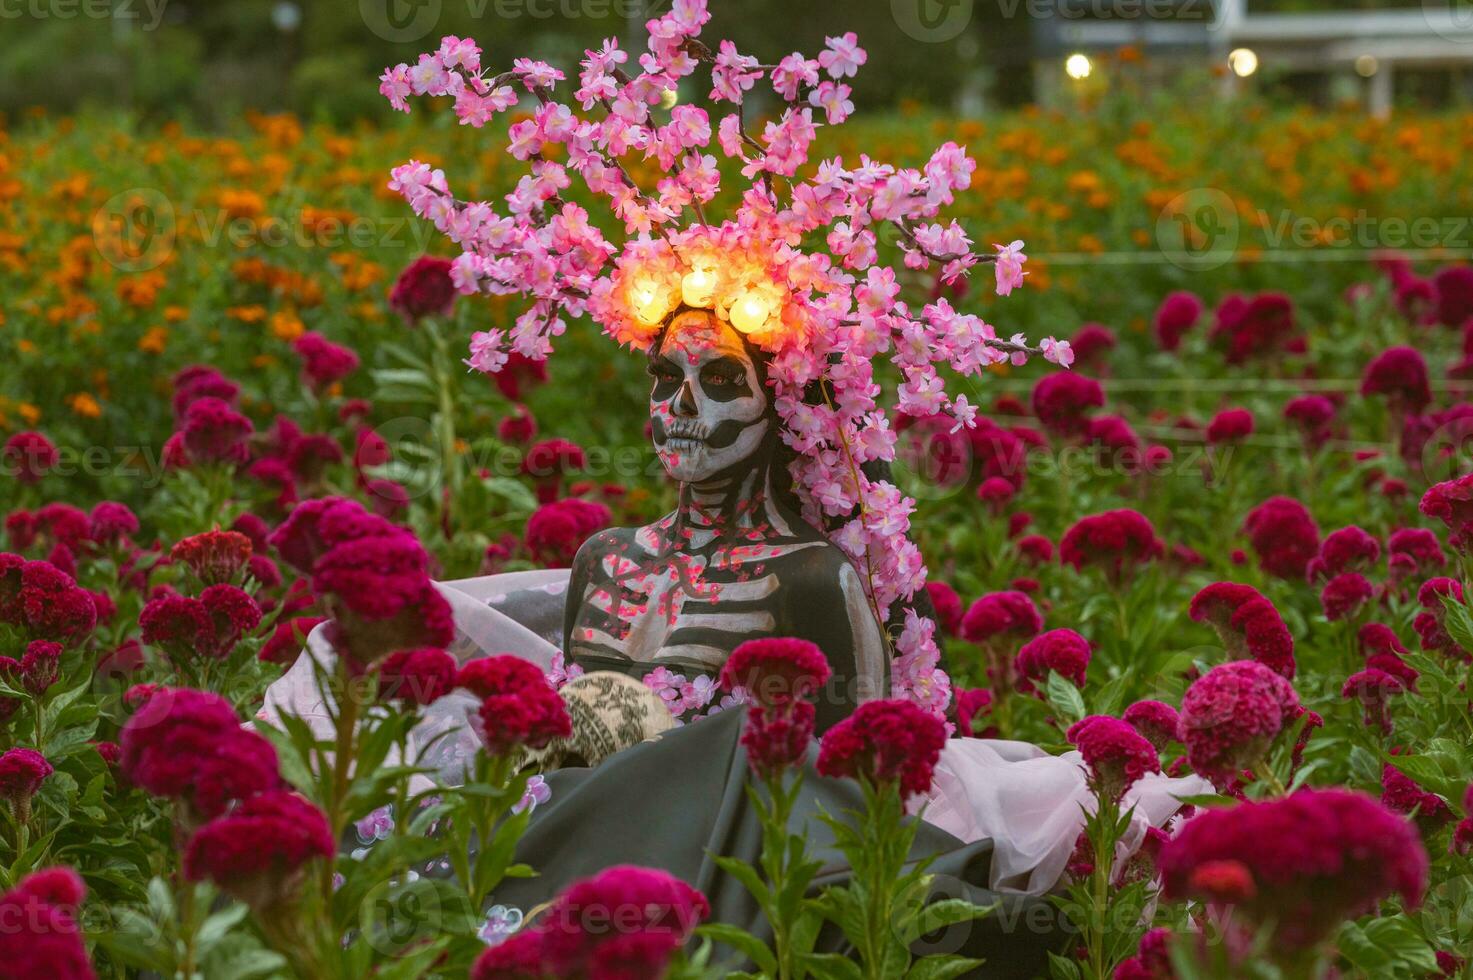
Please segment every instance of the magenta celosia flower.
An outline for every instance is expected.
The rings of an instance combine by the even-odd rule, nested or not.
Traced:
[[[1253,885],[1251,896],[1235,903],[1236,911],[1247,918],[1251,928],[1261,925],[1272,929],[1272,945],[1297,950],[1317,943],[1345,920],[1372,910],[1379,900],[1398,892],[1410,908],[1419,905],[1427,883],[1427,855],[1410,824],[1365,794],[1338,789],[1318,790],[1302,789],[1287,798],[1205,810],[1190,820],[1163,848],[1159,860],[1165,897],[1174,900],[1199,897],[1192,885],[1193,874],[1209,862],[1234,861],[1248,871]]]
[[[1002,591],[982,596],[971,604],[961,620],[961,634],[966,641],[981,644],[993,642],[1013,642],[1034,636],[1042,628],[1042,618],[1031,598],[1019,591]]]
[[[303,374],[314,388],[321,389],[340,381],[358,368],[360,360],[357,354],[349,348],[331,342],[318,333],[309,331],[302,334],[293,344],[293,349],[302,360]]]
[[[1066,531],[1059,545],[1059,560],[1080,570],[1090,564],[1102,567],[1112,582],[1117,584],[1124,574],[1138,565],[1159,557],[1164,549],[1149,520],[1138,512],[1130,509],[1118,509],[1082,518]]]
[[[87,536],[92,542],[102,545],[109,545],[124,541],[139,530],[139,522],[132,510],[122,503],[110,501],[102,501],[94,506],[89,514]]]
[[[1036,683],[1047,681],[1050,671],[1055,671],[1079,687],[1085,687],[1087,669],[1091,655],[1091,646],[1083,636],[1070,629],[1054,629],[1042,633],[1025,643],[1016,656],[1014,666],[1019,679],[1017,689],[1024,693],[1034,693]]]
[[[1368,667],[1349,676],[1341,687],[1341,698],[1359,700],[1363,709],[1363,718],[1365,726],[1379,728],[1382,732],[1390,733],[1393,727],[1390,710],[1391,701],[1405,692],[1406,686],[1400,678],[1382,669],[1375,667]]]
[[[699,891],[662,870],[625,865],[612,867],[574,884],[561,893],[529,932],[536,940],[524,940],[530,948],[518,951],[514,964],[534,963],[531,946],[535,942],[537,968],[547,977],[631,978],[664,976],[671,959],[710,913],[709,903]],[[497,973],[475,972],[477,978],[505,976]]]
[[[192,881],[209,880],[259,912],[277,906],[296,892],[302,867],[315,859],[331,859],[336,849],[332,833],[322,811],[302,797],[288,790],[275,790],[248,798],[226,815],[218,817],[196,830],[185,849],[183,866],[186,877]]]
[[[221,813],[232,800],[244,799],[275,787],[280,782],[275,751],[269,742],[258,734],[244,730],[228,701],[212,693],[187,689],[157,688],[150,691],[120,732],[120,767],[126,779],[153,795],[184,799],[205,819]]]
[[[19,881],[11,891],[0,894],[0,922],[7,923],[0,931],[0,963],[6,976],[18,978],[45,978],[49,980],[95,980],[96,975],[88,958],[81,929],[76,919],[78,908],[85,897],[85,888],[76,873],[67,868],[50,868],[34,872]]]
[[[1282,578],[1299,579],[1304,576],[1307,564],[1317,554],[1319,547],[1319,530],[1309,512],[1299,501],[1285,497],[1272,497],[1255,507],[1245,519],[1244,529],[1265,571]]]
[[[1245,767],[1259,763],[1280,731],[1298,716],[1299,703],[1294,689],[1286,679],[1257,661],[1235,661],[1215,667],[1189,687],[1182,701],[1180,733],[1192,768],[1222,788]]]
[[[1463,327],[1473,316],[1473,266],[1462,264],[1444,266],[1432,276],[1432,288],[1435,299],[1435,317],[1437,322],[1452,328]]]
[[[1401,577],[1426,573],[1445,566],[1447,558],[1435,533],[1425,528],[1401,528],[1392,532],[1387,541],[1387,553],[1393,561],[1399,554],[1410,558],[1410,565]]]
[[[1386,396],[1390,405],[1399,411],[1419,412],[1431,401],[1426,362],[1416,349],[1404,346],[1389,347],[1370,362],[1363,375],[1360,393],[1364,396],[1381,395]]]
[[[52,641],[36,640],[27,645],[13,675],[29,693],[38,698],[59,679],[59,668],[63,649],[61,645]]]
[[[964,611],[961,598],[954,588],[945,582],[937,581],[928,581],[925,587],[935,614],[935,619],[942,632],[949,636],[956,636],[959,632]]]
[[[1309,562],[1306,568],[1307,578],[1312,582],[1328,579],[1346,572],[1368,572],[1379,559],[1381,549],[1378,540],[1360,527],[1352,525],[1332,532],[1324,538],[1320,545],[1319,554]]]
[[[222,375],[213,366],[193,365],[180,370],[172,380],[174,391],[172,406],[176,419],[183,420],[191,403],[196,400],[207,397],[215,398],[234,406],[240,387]]]
[[[1075,358],[1076,369],[1092,368],[1108,360],[1108,355],[1117,345],[1117,337],[1113,331],[1100,323],[1084,323],[1069,342]]]
[[[67,645],[76,643],[93,630],[98,613],[90,593],[78,587],[72,578],[49,562],[28,561],[16,555],[0,554],[0,621],[19,627],[31,638],[51,640]]]
[[[1331,579],[1324,585],[1320,596],[1322,609],[1326,618],[1332,621],[1353,617],[1375,596],[1375,590],[1371,582],[1358,572],[1344,572]]]
[[[488,751],[495,755],[504,755],[519,747],[541,749],[554,739],[571,737],[571,723],[565,704],[536,665],[513,655],[507,654],[471,660],[461,667],[455,683],[483,700],[479,713],[481,726],[478,732]]]
[[[1427,490],[1420,502],[1419,509],[1424,515],[1442,520],[1453,532],[1458,532],[1473,521],[1473,473],[1439,483]]]
[[[1234,294],[1225,297],[1216,309],[1214,325],[1210,333],[1211,340],[1225,351],[1227,363],[1237,365],[1253,358],[1265,358],[1288,347],[1294,332],[1294,313],[1292,300],[1282,293],[1266,292],[1247,298]]]
[[[524,929],[488,948],[477,957],[470,971],[469,980],[545,980],[548,975],[544,969],[541,950],[542,934],[535,929]]]
[[[378,665],[379,684],[378,695],[381,700],[396,700],[407,704],[426,705],[448,694],[456,686],[457,666],[454,658],[444,650],[433,648],[412,650],[403,650],[392,653]]]
[[[402,271],[391,290],[388,301],[391,308],[400,314],[412,326],[425,316],[447,316],[451,312],[457,292],[451,277],[452,263],[448,260],[431,256],[421,256]]]
[[[24,483],[35,483],[56,466],[60,456],[56,447],[44,434],[33,431],[22,431],[11,436],[0,451],[0,460],[4,466],[4,472]]]
[[[1163,350],[1175,352],[1179,347],[1183,336],[1197,324],[1201,317],[1204,309],[1202,302],[1195,294],[1188,291],[1177,291],[1167,295],[1156,310],[1153,319],[1154,332],[1158,342]]]
[[[1179,738],[1180,718],[1175,708],[1158,700],[1143,700],[1131,704],[1123,714],[1123,720],[1148,740],[1159,753]]]
[[[17,747],[0,754],[0,799],[8,803],[17,822],[25,822],[29,816],[31,799],[54,770],[46,758],[38,751],[27,748]]]
[[[185,412],[182,427],[182,444],[188,459],[194,463],[244,463],[249,457],[248,440],[255,428],[250,420],[236,411],[226,402],[214,397],[202,397],[191,402]]]
[[[1034,534],[1021,537],[1015,544],[1020,556],[1028,563],[1034,565],[1046,564],[1052,560],[1054,551],[1053,544],[1048,538],[1041,535]]]
[[[1083,433],[1088,415],[1095,409],[1104,406],[1103,390],[1097,381],[1074,373],[1061,372],[1043,376],[1034,386],[1031,397],[1032,412],[1049,432],[1057,436],[1073,436]]]
[[[927,792],[931,787],[935,766],[946,738],[945,728],[939,719],[910,701],[893,699],[868,701],[862,704],[847,718],[832,727],[823,737],[817,762],[818,773],[833,778],[864,778],[878,784],[897,784],[904,797]]]
[[[782,637],[770,637],[744,641],[732,651],[720,673],[720,684],[729,691],[743,690],[759,704],[772,706],[811,696],[827,682],[832,672],[825,655],[816,644],[802,639]]]
[[[280,664],[287,667],[294,663],[311,631],[324,621],[322,617],[304,616],[281,621],[258,653],[258,658],[266,662]]]
[[[740,742],[747,754],[748,765],[760,778],[771,779],[803,761],[815,733],[816,709],[812,703],[800,699],[770,704],[753,703],[748,709]]]
[[[172,560],[188,567],[193,574],[207,584],[233,581],[246,566],[253,552],[252,543],[246,535],[236,531],[212,530],[181,539],[171,549],[170,556]]]
[[[1274,605],[1251,586],[1228,582],[1218,582],[1205,587],[1193,598],[1189,614],[1194,621],[1211,623],[1231,657],[1238,659],[1246,656],[1264,664],[1287,678],[1292,678],[1295,672],[1294,647],[1293,638]]]
[[[1336,412],[1335,403],[1322,395],[1300,395],[1287,402],[1284,409],[1284,417],[1298,427],[1306,445],[1316,449],[1330,438],[1330,424]]]
[[[1163,928],[1155,928],[1146,932],[1140,941],[1136,954],[1123,961],[1116,967],[1112,980],[1176,980],[1168,948],[1171,937],[1170,930]]]
[[[579,547],[593,534],[609,525],[612,515],[608,508],[602,504],[577,498],[568,498],[542,504],[528,519],[525,535],[527,548],[538,561],[551,567],[566,567],[571,565]]]
[[[1230,408],[1220,412],[1211,420],[1206,431],[1208,444],[1217,444],[1242,440],[1253,433],[1255,426],[1254,416],[1250,411],[1240,408]]]
[[[957,691],[955,700],[958,726],[963,734],[981,737],[988,737],[983,733],[988,730],[987,722],[990,718],[994,697],[990,690],[983,688],[971,688]]]
[[[1145,774],[1160,772],[1159,756],[1154,746],[1130,725],[1120,719],[1104,715],[1091,715],[1070,726],[1066,736],[1078,749],[1089,772],[1091,787],[1101,799],[1119,800],[1124,793]]]
[[[1436,833],[1454,819],[1454,814],[1446,801],[1441,797],[1425,790],[1391,763],[1384,763],[1382,770],[1382,790],[1381,801],[1389,810],[1412,817],[1423,834],[1429,836]]]

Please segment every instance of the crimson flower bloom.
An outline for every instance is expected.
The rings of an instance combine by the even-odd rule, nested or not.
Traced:
[[[1189,614],[1194,621],[1211,623],[1231,658],[1238,659],[1249,657],[1269,667],[1287,678],[1292,679],[1296,669],[1293,638],[1279,613],[1270,601],[1250,586],[1229,582],[1218,582],[1205,587],[1193,598]]]
[[[994,698],[990,690],[983,688],[958,690],[955,698],[958,726],[963,734],[979,737],[988,737],[986,722],[991,714]]]
[[[1017,689],[1024,693],[1035,693],[1035,683],[1045,682],[1052,670],[1081,688],[1085,686],[1087,669],[1091,655],[1091,646],[1083,636],[1070,629],[1054,629],[1042,633],[1025,643],[1015,658],[1014,667],[1019,679]]]
[[[30,801],[41,785],[55,770],[41,753],[33,749],[17,747],[0,754],[0,799],[9,804],[17,822],[23,823],[28,820],[30,812]]]
[[[550,567],[569,567],[582,543],[599,530],[608,526],[613,516],[606,505],[577,498],[569,498],[542,504],[528,519],[525,535],[527,548],[538,561]]]
[[[85,888],[76,873],[67,868],[49,868],[34,872],[19,881],[13,889],[0,895],[0,921],[7,924],[0,932],[0,961],[6,976],[21,978],[47,978],[51,980],[95,980],[96,975],[89,960],[76,913],[85,896]]]
[[[1324,585],[1320,596],[1323,611],[1327,619],[1333,621],[1354,617],[1376,594],[1371,582],[1358,572],[1346,572],[1336,576]]]
[[[249,457],[248,439],[255,430],[251,421],[220,399],[212,397],[202,397],[191,402],[185,412],[182,428],[182,445],[188,460],[194,463],[244,463]]]
[[[1214,445],[1242,440],[1253,433],[1255,426],[1254,416],[1250,411],[1240,408],[1231,408],[1219,412],[1209,423],[1206,433],[1208,443]]]
[[[1097,565],[1103,568],[1113,585],[1119,585],[1124,574],[1138,565],[1159,557],[1165,550],[1149,520],[1138,512],[1130,509],[1118,509],[1082,518],[1066,531],[1059,545],[1060,561],[1081,570],[1086,566]]]
[[[831,671],[827,658],[816,644],[799,638],[771,637],[745,641],[734,649],[721,669],[720,678],[722,686],[729,691],[743,690],[760,704],[768,706],[784,705],[811,696],[828,681]]]
[[[1221,896],[1202,893],[1198,871],[1213,862],[1236,862],[1253,887],[1232,904],[1252,925],[1272,928],[1271,945],[1292,950],[1315,945],[1344,921],[1372,910],[1379,900],[1398,892],[1410,908],[1419,905],[1426,887],[1428,863],[1424,848],[1410,824],[1366,794],[1338,789],[1302,789],[1283,799],[1205,810],[1187,822],[1163,848],[1159,860],[1165,897],[1170,900],[1199,897],[1222,902]]]
[[[1180,731],[1191,767],[1223,788],[1245,767],[1260,762],[1283,727],[1297,717],[1299,706],[1297,695],[1288,680],[1256,661],[1235,661],[1215,667],[1188,688],[1182,703]]]
[[[542,749],[555,739],[571,737],[571,721],[565,705],[540,669],[531,662],[509,654],[471,660],[461,667],[455,684],[482,699],[479,734],[488,752],[494,755],[505,755],[517,748]]]
[[[191,881],[209,880],[259,912],[277,907],[288,901],[297,891],[303,866],[316,859],[331,859],[336,850],[334,838],[323,813],[306,799],[288,790],[274,790],[247,799],[227,814],[214,819],[197,830],[184,850],[184,875]]]
[[[1176,709],[1160,701],[1152,700],[1143,700],[1130,705],[1123,714],[1123,720],[1148,740],[1159,753],[1179,738],[1180,728],[1180,717]]]
[[[1058,372],[1043,376],[1034,386],[1031,397],[1033,413],[1049,432],[1057,436],[1073,436],[1084,433],[1087,417],[1094,409],[1104,406],[1104,392],[1097,381],[1071,372]]]
[[[1301,579],[1310,560],[1317,554],[1319,547],[1319,530],[1308,510],[1299,501],[1277,495],[1266,500],[1251,511],[1245,520],[1244,529],[1265,571],[1282,578]]]
[[[402,271],[391,290],[388,299],[389,307],[400,314],[411,327],[426,316],[447,316],[451,312],[457,293],[450,274],[452,261],[432,256],[421,256]]]
[[[1391,763],[1384,763],[1382,771],[1382,791],[1381,802],[1390,810],[1412,817],[1423,834],[1429,836],[1436,833],[1454,819],[1452,810],[1443,798],[1425,790]]]
[[[100,545],[108,545],[126,541],[130,535],[137,533],[140,525],[136,515],[124,504],[111,501],[102,501],[95,505],[90,512],[88,522],[88,538],[93,542]]]
[[[1360,527],[1351,525],[1332,532],[1321,542],[1319,553],[1306,567],[1306,575],[1311,582],[1328,579],[1346,572],[1368,572],[1380,558],[1380,545],[1377,539]]]
[[[199,579],[207,585],[233,581],[246,566],[253,552],[251,539],[241,532],[216,529],[181,539],[171,549],[170,556],[172,560],[186,566]]]
[[[44,434],[33,431],[23,431],[11,436],[0,451],[0,459],[4,465],[4,471],[24,483],[36,483],[57,464],[60,456],[56,447]]]
[[[1204,309],[1202,302],[1195,294],[1188,291],[1177,291],[1167,295],[1156,310],[1153,319],[1154,334],[1162,350],[1173,352],[1179,348],[1183,336],[1197,324],[1201,317]]]
[[[904,797],[928,792],[932,784],[935,766],[946,738],[945,727],[935,716],[907,700],[892,699],[864,702],[847,718],[832,727],[822,738],[817,765],[819,774],[833,778],[863,778],[877,784],[897,784]]]
[[[945,635],[956,636],[960,628],[963,614],[961,598],[953,587],[943,581],[928,581],[925,586],[935,614],[934,619]]]
[[[302,361],[304,375],[312,386],[317,389],[325,388],[343,379],[359,367],[360,360],[357,354],[349,348],[331,342],[317,332],[305,332],[294,342],[293,348]]]
[[[383,660],[378,667],[379,684],[378,697],[384,700],[397,700],[407,704],[426,705],[448,694],[455,687],[457,670],[455,659],[444,650],[433,648],[397,651]]]
[[[1094,715],[1080,720],[1070,727],[1066,735],[1067,739],[1078,748],[1090,775],[1091,787],[1099,798],[1118,801],[1131,786],[1147,773],[1160,773],[1160,764],[1157,751],[1151,743],[1126,722],[1110,716]]]
[[[1384,395],[1394,410],[1415,413],[1421,411],[1431,400],[1426,363],[1421,354],[1414,347],[1396,346],[1383,351],[1369,363],[1363,375],[1360,392],[1362,396]]]

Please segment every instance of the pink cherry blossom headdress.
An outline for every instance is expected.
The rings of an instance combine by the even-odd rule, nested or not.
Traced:
[[[619,343],[645,349],[658,333],[665,316],[682,304],[710,309],[772,355],[769,371],[785,440],[799,455],[792,476],[806,515],[817,527],[843,521],[831,538],[855,560],[880,620],[924,586],[926,569],[908,533],[914,502],[889,481],[867,478],[860,465],[895,458],[890,412],[921,416],[944,412],[970,427],[977,411],[962,394],[949,393],[938,364],[965,376],[1037,353],[1066,368],[1073,358],[1067,343],[1048,338],[1033,349],[1018,335],[1001,341],[992,325],[939,299],[916,310],[900,300],[896,271],[878,263],[876,228],[895,228],[907,269],[938,268],[943,282],[954,283],[978,263],[993,264],[997,294],[1008,295],[1025,277],[1021,240],[979,255],[959,223],[935,219],[970,183],[975,164],[955,142],[942,144],[919,171],[861,157],[855,167],[833,157],[804,170],[818,126],[840,124],[854,111],[845,82],[868,58],[852,33],[830,38],[816,60],[794,52],[775,65],[761,64],[724,39],[714,52],[697,38],[708,17],[706,0],[675,0],[671,11],[647,23],[649,42],[634,75],[624,69],[630,57],[612,38],[585,54],[570,103],[553,99],[564,72],[542,62],[516,58],[510,71],[488,74],[474,42],[450,36],[413,66],[401,64],[383,73],[380,92],[406,113],[408,95],[451,96],[461,124],[481,127],[528,95],[537,102],[534,115],[509,125],[507,151],[529,168],[503,202],[457,201],[442,172],[414,160],[393,170],[390,186],[464,250],[452,269],[457,287],[465,293],[526,294],[532,302],[511,328],[474,333],[467,365],[495,373],[513,351],[537,360],[548,356],[568,317],[589,316]],[[929,621],[909,611],[895,646],[894,689],[940,713],[950,697]],[[618,244],[605,238],[582,207],[560,196],[576,177],[624,223],[625,238]],[[706,217],[722,180],[715,153],[735,161],[747,185],[734,213],[718,224]],[[713,129],[706,109],[671,103],[679,83],[709,65],[711,102],[734,106]],[[743,95],[764,79],[786,106],[754,137],[743,122]],[[633,152],[656,162],[664,173],[653,189],[639,187],[619,160]],[[900,372],[892,408],[882,407],[872,363],[882,355]],[[803,395],[820,378],[830,395],[811,405]],[[542,154],[553,143],[562,146],[564,164]]]

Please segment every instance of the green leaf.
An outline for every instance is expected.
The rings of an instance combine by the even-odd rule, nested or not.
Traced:
[[[771,901],[771,893],[769,888],[760,878],[756,870],[748,863],[735,858],[724,856],[713,856],[713,860],[719,868],[739,880],[762,907],[767,908]]]
[[[863,980],[863,976],[857,963],[845,956],[838,954],[828,953],[807,955],[802,958],[803,965],[817,980]]]
[[[1050,976],[1051,980],[1081,980],[1082,974],[1078,961],[1050,952],[1049,957]]]
[[[739,927],[723,923],[711,923],[698,928],[698,934],[732,947],[741,953],[761,970],[770,976],[775,976],[778,972],[776,958],[768,946],[755,936]]]
[[[1049,704],[1063,717],[1072,724],[1086,716],[1087,710],[1079,689],[1070,681],[1051,669],[1046,686],[1046,693]]]
[[[963,957],[951,954],[926,956],[917,961],[906,975],[907,980],[953,980],[982,965],[981,959]]]
[[[950,926],[984,917],[993,911],[993,907],[977,905],[964,899],[945,899],[925,905],[903,931],[903,938],[908,943],[912,943],[917,939]]]
[[[1366,920],[1362,923],[1349,923],[1341,929],[1337,945],[1343,956],[1370,976],[1394,976],[1398,977],[1421,976],[1437,970],[1435,953],[1404,915]]]

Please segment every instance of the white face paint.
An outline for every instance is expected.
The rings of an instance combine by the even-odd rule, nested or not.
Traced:
[[[654,381],[650,399],[653,444],[669,476],[681,483],[700,483],[722,474],[748,459],[762,446],[771,426],[768,395],[760,383],[757,369],[736,330],[704,311],[687,311],[678,315],[667,330],[659,349],[651,354],[649,369]]]

